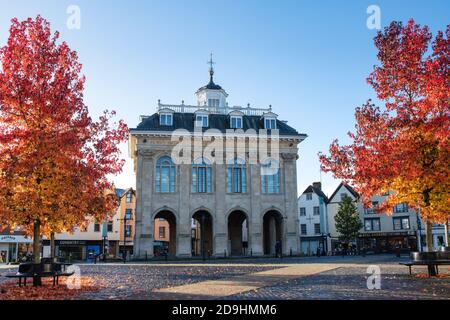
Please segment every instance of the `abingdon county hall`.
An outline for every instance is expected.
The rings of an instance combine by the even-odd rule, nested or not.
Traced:
[[[141,259],[154,256],[155,226],[155,220],[162,219],[169,223],[169,242],[167,249],[169,256],[188,257],[196,255],[215,257],[249,255],[258,256],[275,254],[281,251],[285,254],[297,254],[300,250],[297,205],[297,181],[296,162],[298,158],[298,144],[307,137],[277,118],[271,107],[264,109],[260,108],[229,106],[227,100],[228,95],[223,88],[213,82],[214,71],[210,60],[210,82],[196,91],[197,105],[167,105],[158,101],[157,112],[150,116],[141,116],[141,121],[137,127],[131,130],[129,145],[130,155],[134,161],[137,193],[134,258]]]

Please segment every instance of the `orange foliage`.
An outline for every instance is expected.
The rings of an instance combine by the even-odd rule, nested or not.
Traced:
[[[378,99],[385,103],[385,109],[380,109],[369,101],[361,107],[356,109],[356,132],[348,134],[353,141],[351,145],[341,146],[336,139],[329,148],[330,156],[319,154],[323,171],[333,173],[335,177],[352,184],[361,195],[365,204],[369,205],[371,196],[394,191],[377,209],[382,212],[391,213],[395,204],[405,202],[412,208],[419,209],[423,218],[429,222],[445,222],[450,216],[449,178],[450,172],[450,24],[445,33],[439,31],[433,41],[427,26],[421,27],[410,20],[405,27],[399,22],[393,22],[383,32],[379,32],[375,39],[380,65],[376,67],[367,80],[377,93]]]
[[[42,286],[34,287],[30,285],[19,287],[16,282],[10,282],[0,285],[0,300],[65,300],[78,299],[79,295],[88,292],[95,292],[102,289],[92,278],[86,277],[81,277],[80,282],[80,289],[70,289],[66,286],[65,279],[60,279],[59,285],[52,286],[52,279],[48,278],[42,278]]]

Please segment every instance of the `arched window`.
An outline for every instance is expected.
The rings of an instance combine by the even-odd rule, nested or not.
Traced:
[[[262,189],[262,193],[273,194],[280,193],[280,167],[279,162],[273,159],[267,159],[261,163],[261,171]]]
[[[232,163],[228,164],[227,177],[227,193],[247,193],[247,178],[246,165],[245,161],[237,157]]]
[[[212,193],[212,168],[210,163],[207,159],[203,158],[195,159],[192,166],[192,193]]]
[[[155,188],[157,193],[171,193],[175,192],[175,181],[176,171],[175,166],[172,160],[169,156],[162,156],[157,160],[156,167]]]

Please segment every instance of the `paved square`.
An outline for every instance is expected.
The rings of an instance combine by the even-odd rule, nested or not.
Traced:
[[[79,264],[82,275],[92,278],[102,289],[96,292],[89,292],[78,295],[77,299],[223,299],[237,300],[260,299],[281,299],[285,300],[300,299],[450,299],[450,267],[440,267],[441,278],[428,278],[409,276],[407,268],[398,264],[408,258],[397,258],[391,255],[378,255],[377,256],[355,257],[289,258],[278,259],[216,260],[203,263],[194,261],[166,263],[161,262],[117,264]],[[372,265],[379,266],[381,273],[381,290],[367,288],[367,268]],[[0,275],[15,270],[7,266],[0,266]],[[413,269],[413,273],[426,273],[426,268],[418,267]],[[11,280],[0,276],[0,284]]]

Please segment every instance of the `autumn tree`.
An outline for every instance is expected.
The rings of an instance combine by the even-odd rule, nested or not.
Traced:
[[[0,226],[21,226],[29,235],[33,235],[34,263],[40,262],[40,236],[58,232],[70,232],[76,227],[85,227],[90,219],[101,221],[112,215],[118,204],[111,190],[113,185],[106,177],[120,172],[124,162],[120,157],[119,144],[127,139],[128,129],[123,122],[112,123],[113,112],[105,111],[98,121],[93,121],[83,100],[85,77],[80,74],[82,66],[78,61],[77,53],[71,50],[65,42],[58,43],[59,32],[51,33],[50,24],[39,16],[34,20],[30,18],[21,22],[13,18],[7,44],[0,49]],[[35,279],[35,284],[39,284],[40,279]]]
[[[365,205],[369,205],[371,196],[389,191],[393,191],[379,207],[378,211],[390,213],[394,204],[405,202],[420,212],[422,217],[427,223],[427,240],[428,250],[432,251],[431,222],[442,223],[446,222],[450,214],[449,192],[450,188],[449,182],[450,160],[449,147],[450,75],[449,71],[450,47],[450,24],[444,33],[439,31],[433,39],[428,26],[419,26],[411,19],[405,26],[400,22],[393,22],[375,37],[375,45],[378,50],[378,64],[368,78],[368,82],[374,89],[379,100],[384,104],[382,108],[375,106],[370,100],[361,107],[356,109],[356,121],[355,132],[349,134],[352,144],[341,146],[336,139],[330,146],[329,155],[319,154],[323,170],[332,173],[338,178],[352,184],[361,195]]]
[[[339,238],[343,243],[348,243],[356,239],[358,235],[360,230],[363,226],[357,210],[357,208],[352,198],[348,196],[346,196],[339,205],[338,211],[334,218],[336,223],[336,230],[339,234]]]

